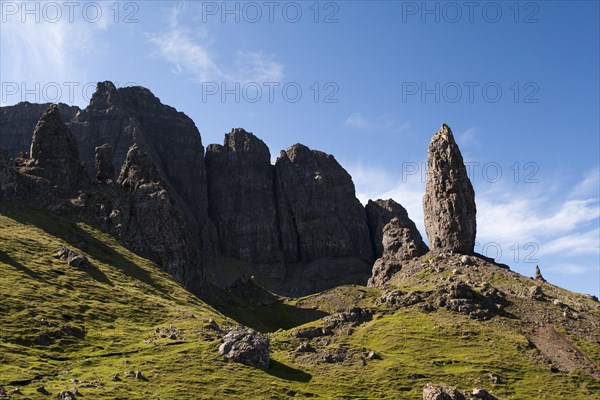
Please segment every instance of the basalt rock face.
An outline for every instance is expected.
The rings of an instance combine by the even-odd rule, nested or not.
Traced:
[[[97,182],[107,183],[115,179],[115,170],[112,162],[113,156],[113,151],[112,147],[108,143],[103,145],[95,148],[95,173]]]
[[[413,221],[409,217],[406,209],[392,199],[383,200],[380,199],[376,200],[369,200],[365,208],[371,237],[373,242],[373,247],[376,259],[382,257],[384,253],[384,246],[383,242],[384,234],[384,227],[394,218],[398,219],[395,225],[399,228],[405,228],[409,230],[410,236],[415,243],[416,250],[423,254],[427,253],[429,250],[423,241],[421,235]]]
[[[367,262],[373,262],[373,252],[364,208],[355,196],[355,189],[351,177],[338,163],[333,156],[317,151],[312,150],[302,144],[297,144],[282,152],[275,165],[276,197],[282,244],[286,260],[291,262],[298,261],[308,262],[325,257],[354,257]]]
[[[51,105],[42,116],[35,127],[29,153],[30,157],[27,167],[30,174],[45,178],[62,189],[70,190],[82,187],[88,180],[85,170],[79,159],[77,144],[70,131],[61,120],[58,105]]]
[[[214,228],[208,219],[207,211],[208,205],[206,189],[206,173],[203,160],[204,152],[199,132],[192,120],[184,114],[169,106],[164,105],[148,89],[140,87],[127,87],[118,89],[110,82],[100,82],[92,97],[89,105],[75,116],[69,125],[78,141],[81,156],[88,166],[90,176],[95,176],[95,149],[105,143],[113,148],[112,165],[117,170],[123,165],[129,149],[135,143],[151,158],[163,180],[163,184],[190,222],[190,227],[200,239],[206,252],[211,252],[214,247]]]
[[[18,188],[17,176],[16,172],[14,168],[14,162],[9,158],[7,150],[1,147],[0,148],[0,199],[12,199],[17,196]]]
[[[220,250],[223,255],[254,263],[273,263],[281,260],[273,184],[273,171],[268,147],[257,137],[238,127],[225,135],[224,145],[212,144],[208,146],[205,159],[208,179],[209,214],[217,229],[219,236]]]
[[[472,254],[474,249],[476,230],[476,211],[474,190],[468,177],[461,153],[448,126],[444,123],[439,131],[434,135],[428,149],[428,173],[426,185],[426,192],[423,199],[426,232],[432,250],[465,254]]]
[[[203,284],[203,274],[198,246],[190,235],[185,222],[174,201],[165,188],[157,169],[149,155],[141,150],[137,145],[133,145],[129,150],[117,182],[123,189],[110,203],[101,205],[104,224],[127,246],[140,254],[153,260],[178,280],[197,293]]]
[[[0,125],[1,129],[0,140],[0,146],[5,148],[9,157],[14,158],[21,153],[29,152],[34,129],[42,115],[46,112],[51,105],[51,103],[38,104],[26,102],[22,102],[12,106],[0,107]],[[59,103],[58,107],[61,118],[65,123],[71,120],[80,110],[78,107]]]

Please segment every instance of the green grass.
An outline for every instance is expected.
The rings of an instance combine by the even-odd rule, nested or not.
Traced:
[[[344,363],[334,364],[307,361],[292,351],[303,341],[290,336],[290,331],[300,326],[317,326],[323,323],[318,318],[354,304],[373,309],[380,290],[355,286],[346,286],[308,297],[261,307],[233,307],[219,312],[192,295],[154,264],[123,248],[113,237],[83,224],[70,222],[26,205],[2,204],[0,211],[0,385],[8,389],[19,385],[26,397],[39,398],[34,388],[43,383],[55,398],[59,391],[78,386],[83,398],[132,399],[285,399],[294,394],[299,398],[350,399],[418,399],[426,382],[442,382],[467,390],[477,386],[484,387],[502,399],[599,399],[600,382],[584,374],[557,374],[551,372],[549,366],[538,361],[526,338],[501,316],[482,323],[442,309],[428,314],[413,308],[376,314],[373,320],[350,330],[337,333],[329,345],[312,340],[315,347],[328,348],[347,346],[354,355]],[[270,334],[272,353],[271,367],[264,371],[225,361],[216,352],[221,341],[204,328],[209,318],[214,318],[221,326],[231,327],[238,321]],[[42,318],[59,327],[65,324],[81,329],[79,336],[45,347],[34,344],[35,336],[53,330],[40,322]],[[68,246],[86,255],[94,266],[89,269],[73,269],[54,256],[60,246]],[[183,340],[156,339],[154,328],[172,325],[184,332]],[[598,359],[598,344],[574,339],[593,358]],[[360,362],[369,349],[375,351],[383,359]],[[485,375],[489,372],[498,374],[503,382],[495,386]],[[142,371],[147,381],[125,375],[125,371]],[[119,372],[122,381],[111,381],[111,375]]]

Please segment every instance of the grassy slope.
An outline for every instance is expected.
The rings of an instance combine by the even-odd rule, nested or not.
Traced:
[[[345,344],[357,354],[342,364],[315,363],[292,352],[301,343],[286,331],[271,333],[272,355],[271,369],[263,371],[223,361],[216,351],[221,341],[203,328],[211,317],[224,327],[234,323],[191,295],[153,264],[129,252],[107,235],[82,224],[73,224],[32,208],[7,205],[0,214],[0,385],[11,389],[19,381],[36,380],[20,386],[27,396],[38,399],[35,388],[42,383],[55,397],[57,392],[77,386],[86,398],[136,399],[249,398],[287,398],[294,393],[299,397],[364,399],[369,398],[420,399],[423,385],[428,382],[445,382],[464,389],[481,386],[505,399],[599,399],[600,383],[584,374],[553,374],[547,365],[539,362],[525,337],[498,321],[477,322],[460,315],[442,310],[427,314],[412,308],[376,315],[375,319],[351,330],[336,334],[335,340],[322,346],[334,348]],[[354,303],[372,307],[380,291],[359,287],[341,287],[323,294],[292,302],[251,310],[238,309],[233,315],[265,330],[274,331],[280,315],[281,326],[286,329],[312,318],[307,310],[297,311],[296,306],[318,307],[327,314]],[[84,330],[84,335],[64,343],[43,347],[31,344],[34,337],[51,329],[40,323],[41,317],[62,327],[64,317],[73,319],[66,323]],[[72,269],[53,255],[63,245],[79,249],[95,266],[89,270]],[[143,341],[154,337],[154,328],[172,325],[184,331],[183,340],[159,339],[149,343]],[[360,356],[373,349],[383,358],[362,364]],[[495,385],[484,375],[492,371],[503,378],[503,383]],[[144,381],[123,375],[129,371],[141,371],[148,380]],[[112,382],[110,376],[119,372],[123,381]],[[584,343],[595,355],[599,346]],[[319,320],[306,324],[315,326],[323,323]],[[80,380],[75,384],[70,382],[71,377]]]

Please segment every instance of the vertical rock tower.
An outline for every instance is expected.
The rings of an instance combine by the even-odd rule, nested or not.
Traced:
[[[433,137],[428,149],[428,174],[426,184],[426,190],[423,200],[426,233],[428,237],[431,250],[467,254],[473,254],[476,232],[476,211],[474,191],[466,170],[461,153],[454,139],[451,129],[444,123],[441,128]]]

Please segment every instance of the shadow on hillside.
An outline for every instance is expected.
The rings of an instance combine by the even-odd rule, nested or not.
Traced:
[[[21,223],[32,225],[55,237],[67,242],[70,246],[88,254],[92,257],[104,263],[112,266],[120,270],[125,274],[134,278],[150,286],[162,294],[169,297],[168,292],[159,284],[153,280],[149,273],[134,263],[124,257],[112,248],[96,238],[70,221],[54,216],[47,212],[31,208],[25,209],[20,209],[14,208],[4,215]],[[89,275],[94,279],[105,284],[113,285],[109,278],[101,271],[95,267],[89,271]]]
[[[280,329],[287,330],[324,317],[329,314],[319,310],[301,308],[279,302],[274,304],[261,306],[248,306],[244,307],[240,306],[216,306],[217,309],[225,315],[250,328],[263,333],[274,332]]]
[[[269,364],[269,368],[265,372],[272,376],[285,380],[289,381],[304,382],[304,383],[308,382],[312,379],[312,375],[301,370],[290,367],[275,360],[270,359]]]
[[[7,264],[22,272],[26,274],[32,278],[40,281],[45,282],[47,281],[37,273],[26,267],[12,258],[7,254],[4,251],[0,250],[0,262]]]

